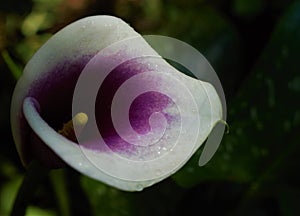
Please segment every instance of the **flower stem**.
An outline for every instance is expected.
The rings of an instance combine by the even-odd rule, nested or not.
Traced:
[[[49,173],[50,175],[49,176],[50,178],[57,203],[56,203],[58,208],[59,214],[57,215],[70,216],[71,216],[70,202],[70,198],[68,193],[67,186],[66,175],[65,177],[66,170],[62,169],[58,169],[60,170],[53,170]]]
[[[46,176],[48,172],[47,173],[48,170],[39,163],[36,161],[32,161],[30,165],[29,165],[26,173],[15,200],[13,206],[11,213],[11,216],[20,216],[25,215],[26,209],[28,205],[31,201],[35,195],[36,190],[40,183]]]

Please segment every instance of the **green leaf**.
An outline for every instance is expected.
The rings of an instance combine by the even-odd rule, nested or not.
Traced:
[[[229,180],[237,182],[257,182],[261,185],[265,182],[276,180],[274,173],[288,161],[286,156],[291,152],[295,151],[295,145],[288,138],[296,131],[300,124],[300,118],[299,87],[299,77],[300,23],[300,1],[296,1],[287,11],[275,29],[268,44],[264,50],[251,74],[240,90],[239,94],[229,106],[229,114],[228,121],[231,128],[231,133],[225,137],[218,152],[208,165],[202,168],[197,167],[197,155],[180,171],[172,177],[181,185],[188,187],[192,186],[204,180]]]
[[[17,194],[19,188],[22,182],[22,177],[20,176],[16,177],[15,178],[15,179],[2,185],[1,187],[0,196],[0,215],[9,215],[9,213],[13,204],[15,198]]]
[[[16,64],[10,56],[8,52],[5,50],[3,51],[1,52],[3,53],[1,53],[4,60],[10,70],[12,74],[15,78],[16,80],[19,79],[22,74],[22,68],[17,64]]]
[[[54,216],[56,215],[55,212],[48,210],[43,209],[33,206],[29,206],[26,212],[26,216]]]
[[[249,18],[255,17],[256,16],[262,12],[264,8],[264,1],[262,0],[234,0],[233,9],[235,13],[239,16]]]

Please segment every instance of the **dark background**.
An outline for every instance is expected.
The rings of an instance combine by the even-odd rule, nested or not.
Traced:
[[[300,215],[300,159],[299,155],[300,127],[300,72],[299,68],[300,44],[300,1],[284,0],[125,0],[100,1],[91,0],[0,0],[0,179],[0,215],[8,215],[16,193],[26,171],[22,166],[12,140],[9,117],[10,101],[14,86],[26,63],[37,49],[53,34],[68,24],[78,19],[89,15],[104,14],[114,15],[122,18],[142,34],[160,34],[175,37],[189,43],[203,53],[213,66],[220,78],[226,95],[228,110],[228,122],[230,126],[230,133],[224,137],[221,146],[212,160],[204,167],[198,167],[197,163],[201,150],[181,170],[171,177],[141,192],[135,193],[122,192],[81,175],[69,168],[51,171],[46,180],[42,182],[28,208],[27,215],[207,215]]]

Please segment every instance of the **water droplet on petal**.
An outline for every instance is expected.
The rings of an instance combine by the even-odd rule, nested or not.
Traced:
[[[135,189],[137,190],[135,191],[142,191],[143,189],[143,185],[141,184],[137,184]]]

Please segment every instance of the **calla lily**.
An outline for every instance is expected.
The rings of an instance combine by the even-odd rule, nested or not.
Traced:
[[[222,119],[222,107],[219,97],[212,85],[187,76],[173,68],[148,45],[144,39],[127,24],[118,18],[107,16],[95,16],[82,19],[69,25],[57,33],[42,46],[27,64],[14,92],[11,111],[12,130],[16,146],[22,161],[25,166],[35,157],[49,166],[57,165],[58,158],[83,174],[123,190],[132,191],[140,190],[168,177],[182,167],[205,140],[216,123]],[[73,118],[73,126],[68,123]]]

